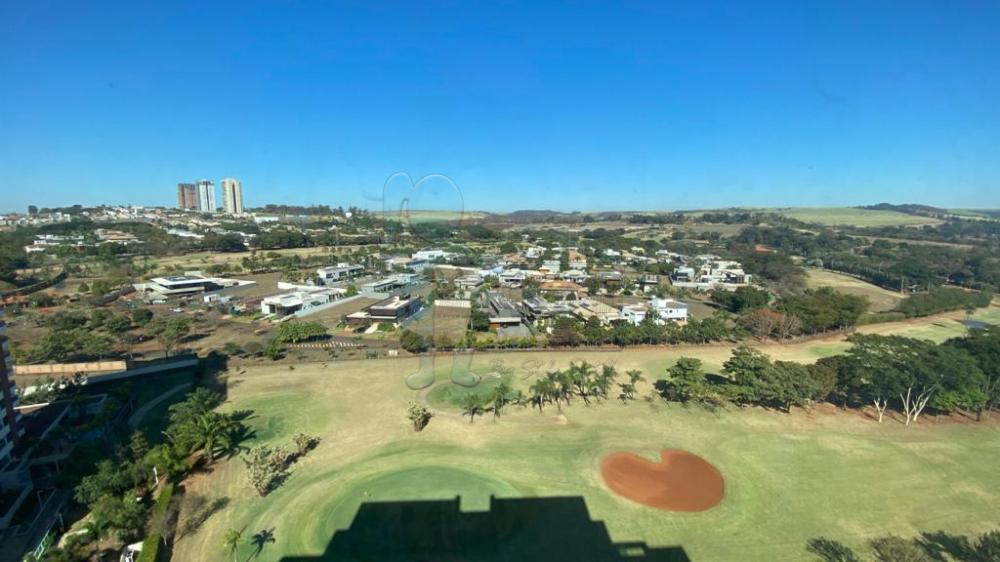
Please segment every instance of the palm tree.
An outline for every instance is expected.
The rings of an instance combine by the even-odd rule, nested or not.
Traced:
[[[557,408],[561,413],[561,407],[559,401],[561,399],[565,401],[567,405],[569,405],[573,387],[573,378],[569,371],[555,371],[556,381],[556,386],[554,394]]]
[[[529,391],[531,394],[530,400],[532,404],[538,407],[541,414],[545,401],[549,400],[553,391],[554,386],[551,380],[547,378],[539,378],[529,387]]]
[[[592,388],[591,381],[594,371],[592,367],[585,361],[578,365],[571,363],[567,372],[572,386],[576,388],[576,393],[582,398],[586,404],[589,404],[590,389]]]
[[[619,398],[623,402],[634,399],[636,391],[635,385],[630,382],[625,383],[618,383],[619,388],[620,386],[621,392]]]
[[[216,449],[220,447],[224,450],[228,450],[232,447],[234,423],[226,416],[215,412],[207,412],[197,417],[191,427],[194,434],[195,441],[201,445],[205,452],[207,461],[210,465],[214,460]]]
[[[645,380],[641,370],[630,370],[625,373],[629,378],[630,383],[634,385]]]
[[[495,387],[491,397],[493,406],[494,421],[501,415],[503,407],[505,406],[508,400],[508,396],[511,391],[511,387],[502,381],[497,387]]]
[[[155,457],[157,465],[161,467],[167,475],[176,476],[184,472],[187,467],[186,462],[185,455],[177,449],[170,434],[164,432],[167,441],[157,448]]]
[[[236,562],[236,555],[243,536],[243,531],[230,528],[227,532],[225,537],[223,546],[228,550],[233,557],[234,562]]]
[[[470,423],[473,423],[476,415],[481,415],[484,410],[484,406],[480,397],[474,394],[468,394],[463,400],[463,415],[468,415],[470,418]]]

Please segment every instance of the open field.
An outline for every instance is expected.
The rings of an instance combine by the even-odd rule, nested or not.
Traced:
[[[912,215],[893,211],[875,210],[846,207],[794,207],[790,208],[776,208],[771,210],[773,211],[798,220],[831,226],[842,225],[865,227],[893,226],[900,225],[904,226],[934,224],[938,224],[942,221],[931,218]]]
[[[179,268],[187,270],[197,270],[211,265],[228,263],[240,264],[243,258],[251,256],[251,252],[235,252],[231,253],[208,251],[203,251],[179,255],[151,258],[149,262],[161,268],[168,269],[174,269]],[[316,247],[268,250],[257,251],[261,255],[275,253],[285,256],[298,255],[304,257],[308,257],[320,255],[325,256],[330,256],[330,263],[333,264],[337,262],[336,253],[331,253],[331,247],[320,246]],[[350,251],[351,246],[342,246],[337,249]]]
[[[880,425],[858,412],[836,412],[828,407],[782,414],[753,409],[713,412],[640,400],[626,404],[609,402],[588,407],[577,401],[560,415],[550,406],[543,413],[514,407],[496,423],[488,416],[470,424],[437,388],[449,388],[450,357],[435,357],[437,384],[428,391],[411,391],[403,378],[419,369],[421,358],[298,365],[293,372],[286,366],[249,367],[230,378],[228,409],[252,409],[251,425],[259,442],[285,445],[297,431],[322,436],[319,447],[293,466],[290,478],[266,498],[257,497],[248,484],[242,463],[234,458],[186,482],[187,493],[229,498],[229,506],[209,519],[199,531],[176,541],[175,560],[212,560],[224,555],[223,536],[229,528],[243,529],[246,535],[272,528],[277,542],[265,546],[261,559],[276,560],[285,555],[319,555],[335,531],[348,526],[362,501],[449,498],[460,495],[463,510],[487,508],[490,493],[502,497],[583,496],[593,519],[605,522],[614,541],[639,540],[655,546],[682,545],[692,560],[805,560],[804,541],[820,535],[858,546],[868,537],[888,533],[911,535],[920,531],[981,532],[995,526],[1000,494],[995,477],[995,460],[1000,452],[1000,425],[927,419],[911,429],[892,419]],[[600,476],[601,459],[616,451],[630,451],[654,461],[663,449],[682,449],[700,456],[719,469],[725,479],[725,497],[718,506],[700,513],[667,512],[633,503],[610,492]],[[652,380],[680,355],[697,356],[716,369],[729,354],[728,346],[635,349],[625,352],[537,352],[475,355],[471,367],[489,386],[499,368],[515,388],[526,388],[536,375],[574,360],[614,363],[619,369],[642,368]],[[884,331],[940,340],[963,332],[960,313],[921,320],[863,327],[861,331]],[[821,340],[760,347],[776,358],[807,361],[842,350],[847,345],[835,336]],[[415,434],[404,417],[407,403],[430,395],[437,413],[426,430]],[[1000,322],[1000,309],[995,307],[976,314],[981,321]],[[640,396],[649,395],[650,385],[640,386]]]
[[[868,298],[871,303],[871,311],[878,312],[893,310],[904,297],[902,294],[887,290],[851,276],[822,269],[808,268],[807,273],[806,283],[809,288],[817,288],[823,286],[828,286],[844,293]]]
[[[485,217],[485,213],[479,211],[437,210],[409,210],[405,215],[411,223],[415,223],[441,221],[465,221],[481,219]],[[394,214],[388,214],[386,218],[395,219],[399,219],[399,212]]]

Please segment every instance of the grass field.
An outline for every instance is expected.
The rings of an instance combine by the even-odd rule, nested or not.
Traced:
[[[411,223],[431,222],[440,221],[464,221],[481,219],[486,216],[485,213],[478,211],[438,210],[408,210],[406,215]],[[399,214],[397,211],[396,216],[389,214],[387,218],[399,218]]]
[[[940,224],[939,220],[931,218],[912,215],[893,211],[875,210],[846,207],[795,207],[772,209],[773,211],[798,220],[831,226],[842,225],[868,227],[908,225]]]
[[[605,522],[614,541],[645,541],[654,546],[682,545],[694,561],[808,560],[803,546],[810,537],[825,536],[858,546],[871,536],[889,533],[909,535],[922,531],[980,532],[995,526],[1000,500],[994,461],[1000,453],[1000,426],[929,419],[910,429],[893,420],[878,424],[858,412],[804,411],[782,414],[753,409],[711,412],[641,400],[624,405],[613,401],[588,407],[577,401],[560,415],[549,406],[544,413],[514,407],[495,424],[488,416],[471,425],[454,406],[459,390],[448,382],[452,359],[437,356],[432,367],[438,382],[432,388],[414,392],[403,383],[406,375],[420,370],[420,359],[358,361],[318,365],[252,367],[231,379],[227,409],[252,409],[257,441],[285,445],[297,431],[322,436],[322,444],[293,467],[291,477],[271,495],[259,499],[249,486],[240,460],[232,459],[186,482],[188,493],[230,498],[228,506],[175,545],[174,560],[212,560],[224,555],[223,537],[229,528],[243,529],[246,535],[273,528],[276,542],[265,547],[261,560],[276,560],[285,555],[319,555],[335,531],[349,525],[360,502],[377,500],[450,499],[460,494],[464,510],[486,509],[490,493],[502,497],[583,496],[593,519]],[[599,462],[609,453],[626,449],[653,459],[664,448],[686,449],[712,462],[726,477],[726,497],[719,506],[703,513],[670,513],[634,504],[611,493],[600,479]],[[681,355],[697,356],[716,369],[730,352],[726,346],[635,349],[627,352],[549,352],[476,355],[470,368],[492,386],[499,361],[507,367],[505,377],[514,387],[525,388],[536,375],[576,360],[614,363],[619,369],[642,368],[653,379]],[[862,331],[891,332],[940,340],[963,332],[960,313],[923,320],[864,327]],[[762,348],[776,358],[806,361],[845,349],[845,342],[832,338]],[[423,433],[414,433],[404,415],[408,403],[425,397],[437,413]],[[992,308],[975,315],[980,320],[1000,323],[1000,309]],[[642,396],[650,393],[648,382],[639,389]]]
[[[828,286],[844,293],[868,298],[871,304],[871,311],[878,312],[893,310],[904,297],[899,293],[887,290],[851,276],[826,270],[809,268],[807,272],[806,284],[810,288],[817,288],[823,286]]]

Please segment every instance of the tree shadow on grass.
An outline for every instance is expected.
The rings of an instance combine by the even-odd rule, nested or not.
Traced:
[[[806,550],[819,558],[825,562],[860,562],[860,559],[853,550],[840,542],[822,537],[821,536],[808,540]]]

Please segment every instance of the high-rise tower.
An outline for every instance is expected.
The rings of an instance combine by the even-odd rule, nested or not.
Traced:
[[[223,205],[225,213],[232,215],[242,215],[244,212],[242,190],[240,181],[232,178],[226,178],[221,181],[223,200]]]
[[[197,182],[198,206],[198,210],[204,213],[214,213],[216,210],[216,203],[214,185],[211,181],[202,179]]]

